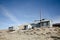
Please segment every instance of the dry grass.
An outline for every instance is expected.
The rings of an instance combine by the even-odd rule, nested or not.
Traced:
[[[60,38],[60,37],[57,37],[60,36],[60,28],[39,28],[38,29],[36,28],[36,29],[34,29],[34,30],[32,29],[32,30],[18,30],[13,32],[9,32],[4,30],[3,31],[0,31],[0,40],[60,40],[59,38]],[[56,37],[54,38],[54,37]],[[56,39],[55,39],[56,38]]]

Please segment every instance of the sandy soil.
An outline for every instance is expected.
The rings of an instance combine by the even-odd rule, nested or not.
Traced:
[[[0,40],[60,40],[60,28],[36,28],[33,30],[34,29],[28,30],[19,30],[11,32],[9,32],[8,30],[4,31],[6,30],[1,31],[3,30],[0,30]]]

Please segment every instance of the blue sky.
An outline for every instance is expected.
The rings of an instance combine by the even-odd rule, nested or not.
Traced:
[[[40,11],[41,9],[42,18],[49,19],[50,19],[54,22],[52,23],[60,23],[60,0],[0,0],[0,29],[4,29],[10,27],[8,26],[13,26],[20,25],[26,23],[30,23],[34,21],[35,20],[39,20],[40,18]]]

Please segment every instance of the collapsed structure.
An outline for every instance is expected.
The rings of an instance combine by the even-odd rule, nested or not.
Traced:
[[[19,28],[14,26],[12,26],[7,29],[10,31],[20,30],[19,29]]]
[[[52,27],[52,21],[51,20],[47,20],[43,19],[41,20],[37,20],[33,23],[29,23],[25,24],[24,25],[19,27],[19,29],[23,29],[26,30],[35,28],[46,27]],[[17,28],[11,27],[9,27],[10,32],[12,30],[17,30]]]
[[[52,21],[51,20],[47,20],[43,19],[41,20],[37,20],[33,23],[27,24],[27,27],[25,24],[24,29],[28,29],[36,27],[36,28],[45,27],[52,27]]]
[[[35,23],[36,25],[36,27],[52,27],[52,21],[50,20],[41,19],[43,20],[39,20]]]
[[[15,30],[13,26],[12,26],[8,28],[10,32],[11,31],[14,31]]]

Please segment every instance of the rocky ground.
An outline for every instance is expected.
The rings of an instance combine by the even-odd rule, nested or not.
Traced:
[[[0,40],[60,40],[60,28],[56,27],[54,28],[37,28],[29,30],[19,30],[11,32],[7,30],[2,30],[4,31],[0,30]]]

